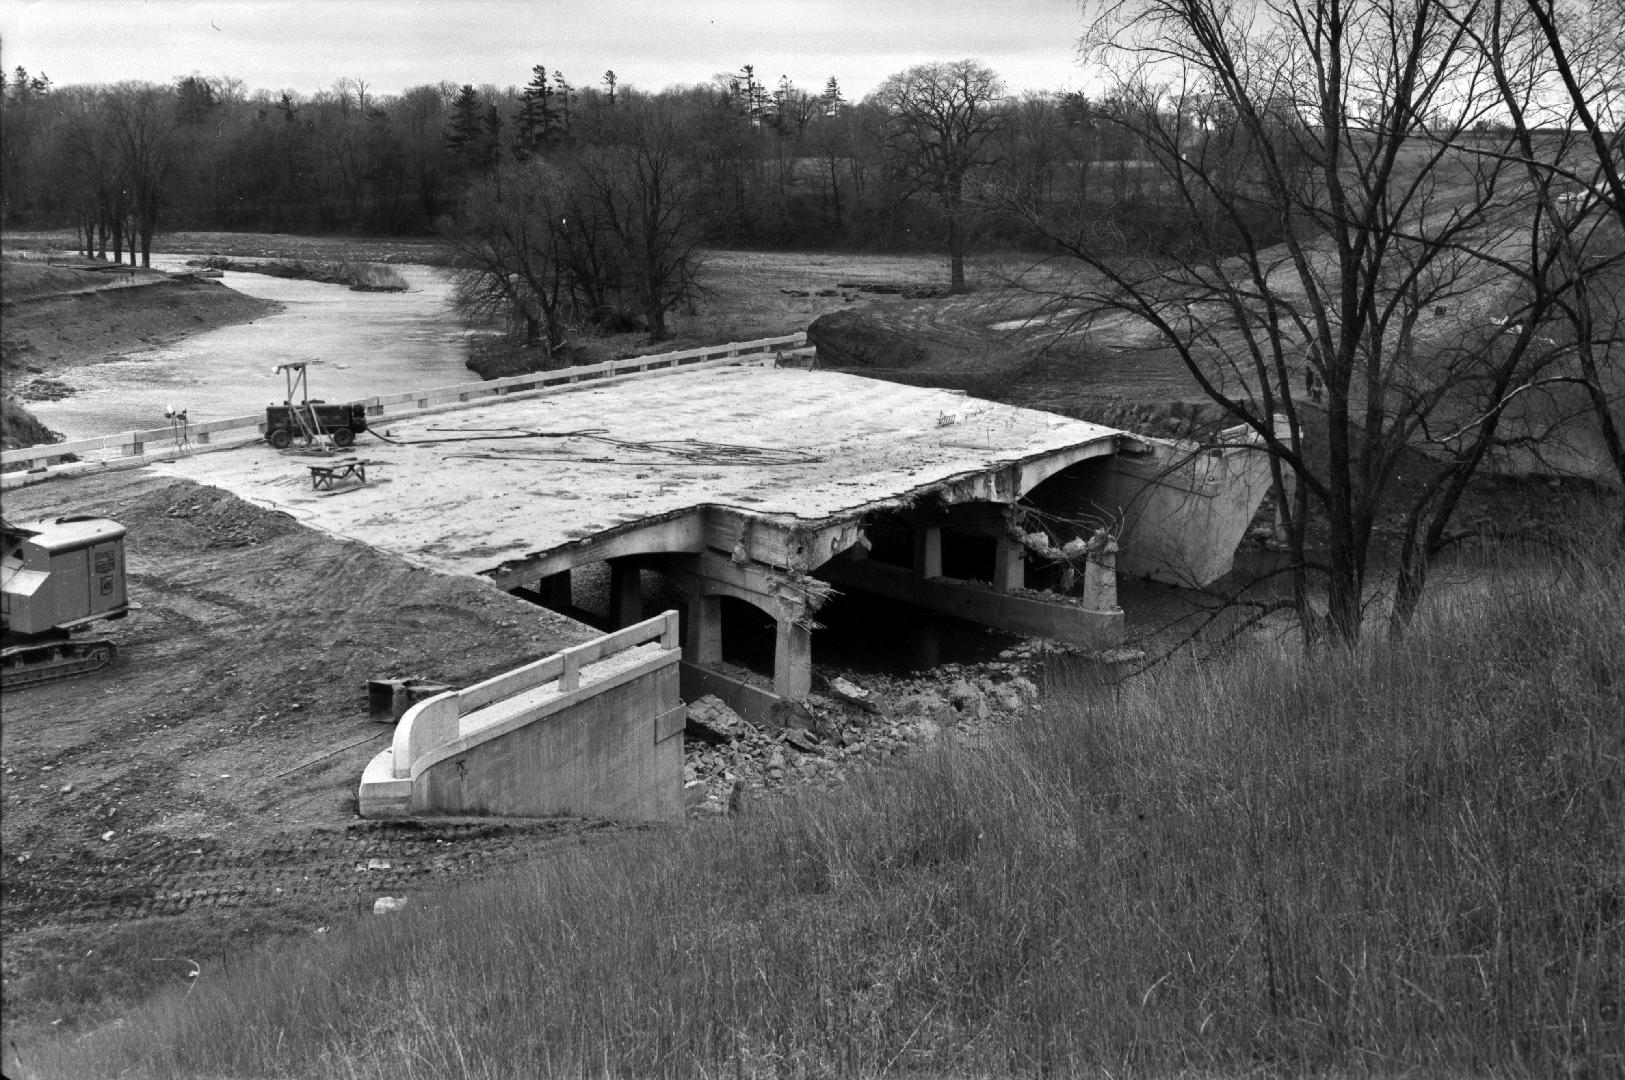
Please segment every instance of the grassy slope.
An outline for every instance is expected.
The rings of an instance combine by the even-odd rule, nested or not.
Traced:
[[[1432,607],[1409,641],[1305,658],[1259,653],[1201,669],[1175,669],[1112,696],[1078,683],[1053,686],[1045,719],[989,747],[949,747],[826,796],[761,807],[739,819],[537,862],[504,881],[470,888],[221,974],[131,1014],[122,1029],[29,1055],[41,1075],[398,1077],[596,1075],[1259,1075],[1357,1071],[1443,1075],[1605,1075],[1625,1061],[1621,975],[1625,967],[1625,623],[1625,567],[1618,558],[1493,573]]]

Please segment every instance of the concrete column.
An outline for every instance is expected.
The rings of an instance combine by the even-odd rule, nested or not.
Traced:
[[[942,574],[942,536],[940,526],[918,526],[914,533],[914,557],[913,564],[916,576],[925,579],[940,578]]]
[[[571,583],[571,572],[567,570],[562,572],[545,577],[540,580],[537,591],[543,604],[556,610],[566,609],[572,606],[573,602]]]
[[[639,567],[634,563],[626,559],[610,559],[610,615],[613,627],[620,629],[642,621],[641,584]]]
[[[722,658],[721,623],[721,597],[713,596],[693,596],[688,605],[688,623],[685,635],[683,659],[691,663],[708,664],[720,662]]]
[[[996,538],[993,584],[997,591],[1008,592],[1024,588],[1024,549],[1021,543],[1005,534],[1002,534]]]
[[[1102,533],[1090,541],[1086,557],[1081,601],[1083,609],[1098,612],[1110,612],[1119,610],[1116,583],[1116,542]]]
[[[774,670],[774,692],[781,697],[789,699],[803,699],[810,693],[812,676],[811,632],[790,619],[778,618]]]

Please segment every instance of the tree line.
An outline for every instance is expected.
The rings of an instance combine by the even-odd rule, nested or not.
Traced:
[[[612,121],[616,109],[634,105],[667,113],[682,128],[681,163],[694,177],[692,215],[708,244],[915,249],[947,245],[960,252],[964,221],[943,210],[958,206],[972,169],[996,166],[1033,193],[1092,191],[1130,213],[1157,199],[1131,166],[1133,150],[1101,116],[1111,106],[1072,92],[1007,95],[995,72],[969,61],[940,67],[933,92],[920,94],[921,79],[898,76],[863,101],[848,101],[835,76],[817,91],[761,78],[751,65],[707,83],[648,94],[622,85],[612,70],[582,86],[539,63],[524,86],[424,84],[393,95],[376,94],[363,79],[343,78],[316,94],[248,89],[235,78],[189,75],[169,85],[136,82],[59,87],[18,67],[0,88],[0,221],[12,228],[74,226],[89,236],[89,249],[112,258],[149,249],[154,228],[426,235],[458,211],[465,190],[530,162],[568,163],[624,141],[624,126]],[[949,139],[913,136],[935,124]]]

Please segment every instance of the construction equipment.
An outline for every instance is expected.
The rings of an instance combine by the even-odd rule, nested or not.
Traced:
[[[111,520],[88,516],[70,516],[15,526],[0,520],[0,635],[0,687],[9,690],[98,670],[114,660],[117,646],[110,640],[74,641],[71,632],[99,620],[124,618],[128,612],[124,550],[125,527]]]
[[[368,430],[364,403],[327,404],[319,399],[308,398],[307,366],[320,361],[307,360],[278,365],[275,371],[286,374],[287,396],[282,404],[267,406],[265,438],[277,450],[288,449],[296,436],[303,438],[306,447],[322,447],[324,435],[336,448],[346,448],[353,444],[356,434]]]

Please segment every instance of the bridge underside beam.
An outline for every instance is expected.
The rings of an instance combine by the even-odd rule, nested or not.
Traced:
[[[1124,617],[1120,607],[1102,611],[1090,610],[1077,604],[1018,593],[1001,592],[984,584],[943,577],[920,577],[914,570],[869,560],[839,558],[821,566],[817,575],[838,586],[858,589],[1023,636],[1037,636],[1096,649],[1114,647],[1123,641]]]

